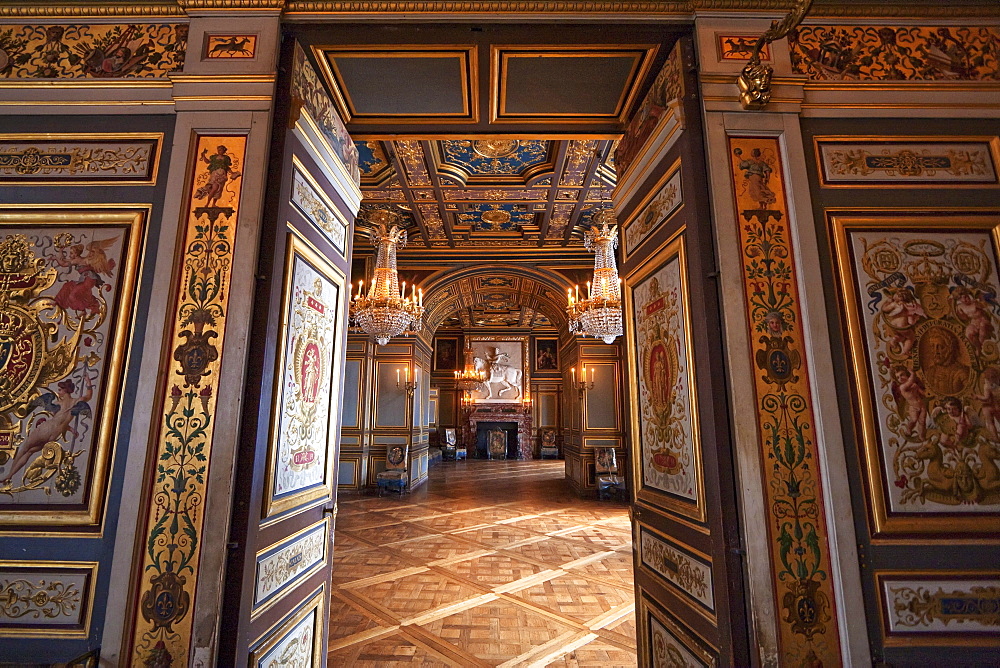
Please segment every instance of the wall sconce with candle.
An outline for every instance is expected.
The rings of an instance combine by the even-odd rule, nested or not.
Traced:
[[[571,367],[572,383],[573,388],[576,389],[581,400],[585,392],[594,388],[594,366],[590,367],[590,379],[588,383],[587,378],[587,369],[585,365],[581,365],[580,379],[577,379],[577,371],[575,367]]]

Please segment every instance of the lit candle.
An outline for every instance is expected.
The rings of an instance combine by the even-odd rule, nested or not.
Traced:
[[[422,308],[423,298],[423,292],[421,288],[418,293],[419,298],[418,302],[419,306],[421,306]]]
[[[571,306],[573,302],[572,291],[571,289],[568,289],[567,292],[568,305],[570,305]]]
[[[408,365],[406,368],[405,366],[406,374],[406,381],[409,382],[410,378],[410,371]]]
[[[594,368],[593,365],[590,369],[590,381],[593,386],[594,380]]]
[[[592,286],[590,281],[588,281],[587,284],[587,289],[588,299],[592,299],[593,296],[592,291]]]
[[[402,288],[401,293],[400,295],[401,299],[405,299],[405,291],[406,283],[405,280],[402,284]]]
[[[397,369],[397,386],[399,385],[400,381],[400,379],[401,369]]]
[[[359,299],[362,295],[362,290],[364,282],[363,279],[359,281],[359,286],[358,295]]]
[[[579,285],[576,285],[575,288],[576,294],[575,301],[579,302]]]
[[[575,374],[576,372],[575,367],[572,367],[571,370],[572,377],[574,384],[575,382]]]

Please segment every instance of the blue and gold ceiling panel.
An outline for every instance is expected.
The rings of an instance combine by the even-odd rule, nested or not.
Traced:
[[[333,93],[339,111],[346,122],[355,124],[397,122],[474,123],[478,121],[478,86],[477,47],[473,45],[413,45],[378,44],[366,45],[312,46],[313,53],[320,64],[327,83]]]
[[[551,172],[550,148],[552,142],[538,139],[526,140],[503,138],[469,140],[444,140],[436,143],[438,151],[437,156],[439,169],[454,176],[464,182],[472,180],[483,180],[492,181],[499,177],[526,177],[531,167],[548,166]]]
[[[358,151],[359,168],[361,173],[362,179],[377,182],[383,180],[387,174],[392,172],[391,168],[386,159],[384,151],[380,142],[368,140],[370,141],[354,141],[355,145]]]
[[[469,206],[465,212],[458,214],[459,224],[470,227],[474,232],[517,232],[522,225],[534,223],[534,215],[523,205],[508,203],[494,203],[492,204],[476,204]]]

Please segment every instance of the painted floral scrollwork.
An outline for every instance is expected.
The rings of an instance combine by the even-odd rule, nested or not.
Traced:
[[[81,593],[76,584],[47,579],[30,580],[26,579],[12,579],[8,580],[0,580],[0,618],[15,619],[28,617],[36,619],[42,618],[55,619],[72,616],[80,605]]]

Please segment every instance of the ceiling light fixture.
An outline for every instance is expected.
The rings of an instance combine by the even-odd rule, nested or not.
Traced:
[[[386,345],[390,339],[407,331],[416,332],[422,328],[422,316],[424,312],[422,292],[414,284],[410,298],[405,296],[406,282],[400,287],[397,270],[396,248],[406,246],[407,232],[399,226],[400,214],[387,209],[376,209],[366,212],[366,220],[375,225],[376,231],[374,239],[377,245],[376,263],[373,279],[367,294],[363,294],[364,281],[360,282],[356,293],[350,303],[350,321],[372,337],[380,345]]]
[[[623,335],[621,285],[616,266],[614,251],[617,246],[617,221],[613,209],[607,208],[594,213],[592,217],[593,224],[584,237],[585,247],[595,252],[595,261],[593,282],[588,282],[587,298],[580,300],[578,285],[575,291],[568,290],[569,333],[600,338],[609,345],[619,336]]]

